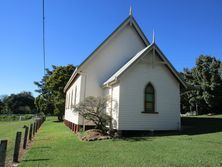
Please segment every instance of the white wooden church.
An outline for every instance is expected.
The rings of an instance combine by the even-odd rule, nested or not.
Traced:
[[[80,127],[92,125],[89,121],[85,120],[77,113],[73,111],[73,107],[88,96],[111,96],[115,103],[112,106],[113,128],[119,131],[140,130],[179,130],[181,125],[180,120],[180,87],[187,87],[175,69],[164,54],[157,45],[153,35],[153,40],[151,44],[144,34],[134,18],[130,10],[130,15],[113,31],[111,35],[100,44],[76,69],[69,80],[64,89],[66,95],[65,118],[64,116],[65,123],[72,127],[73,131],[78,131]]]

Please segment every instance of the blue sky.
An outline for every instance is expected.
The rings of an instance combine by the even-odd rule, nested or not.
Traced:
[[[186,67],[190,67],[194,66],[196,58],[201,54],[212,55],[221,60],[222,56],[222,0],[157,0],[153,1],[147,0],[109,0],[86,1],[68,0],[45,0],[46,30],[46,66],[71,64],[78,65],[128,16],[130,3],[132,4],[133,14],[138,23],[147,37],[151,42],[152,32],[155,28],[156,39],[156,43],[172,63],[178,71],[182,71]],[[24,90],[33,92],[36,96],[34,81],[38,81],[42,78],[43,74],[42,41],[42,0],[0,0],[0,95],[5,94],[17,93]]]

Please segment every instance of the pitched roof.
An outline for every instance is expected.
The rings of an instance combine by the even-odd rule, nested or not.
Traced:
[[[77,71],[76,69],[72,75],[64,88],[64,92],[66,92],[68,88],[69,88],[71,83],[73,83],[74,80],[78,72],[82,70],[80,69],[94,56],[96,52],[102,48],[109,40],[123,28],[129,24],[134,28],[143,41],[146,46],[148,46],[150,43],[144,34],[141,29],[132,15],[130,15],[107,37],[92,53],[79,65]]]
[[[149,48],[153,45],[150,45],[140,51],[133,57],[124,65],[115,73],[106,81],[103,83],[104,86],[112,82],[113,81],[114,81],[127,69],[144,53],[148,50],[149,50]]]
[[[103,87],[105,87],[109,85],[111,85],[116,82],[119,77],[130,67],[141,57],[150,51],[154,46],[155,48],[158,52],[162,60],[163,59],[165,63],[166,61],[166,65],[172,73],[177,80],[185,87],[187,86],[180,76],[176,70],[169,61],[163,53],[158,47],[155,43],[153,43],[148,46],[140,51],[133,57],[123,66],[116,72],[107,80],[103,83]]]

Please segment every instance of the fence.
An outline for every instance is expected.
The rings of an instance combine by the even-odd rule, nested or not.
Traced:
[[[4,167],[5,165],[6,154],[7,146],[7,140],[4,140],[0,141],[0,167]]]
[[[32,137],[33,138],[35,134],[41,126],[42,124],[45,120],[45,118],[41,118],[43,117],[35,119],[34,124],[32,122],[29,127],[25,125],[23,128],[24,128],[24,134],[23,136],[21,131],[20,131],[16,133],[16,135],[13,152],[13,156],[12,158],[14,163],[18,163],[19,161],[20,155],[21,157],[21,152],[26,149],[27,149],[28,144],[32,141]],[[0,167],[5,167],[6,163],[7,147],[8,141],[6,140],[1,140],[0,143]]]

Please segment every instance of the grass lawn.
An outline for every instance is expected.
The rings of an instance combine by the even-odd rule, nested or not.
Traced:
[[[148,137],[131,138],[90,142],[80,142],[75,135],[62,123],[55,122],[56,118],[50,118],[44,123],[35,139],[33,146],[26,154],[21,164],[22,167],[49,166],[58,167],[75,166],[133,166],[131,167],[140,166],[150,166],[154,167],[159,166],[167,166],[188,167],[195,166],[217,167],[222,166],[222,129],[219,131],[211,133],[207,131],[206,133],[198,134],[191,133],[191,134],[171,135]]]
[[[29,126],[32,121],[32,119],[25,121],[7,121],[9,122],[4,121],[0,121],[0,140],[8,140],[7,149],[7,161],[12,160],[14,148],[16,133],[17,131],[21,131],[22,133],[22,137],[24,134],[24,130],[23,126],[25,125]]]

